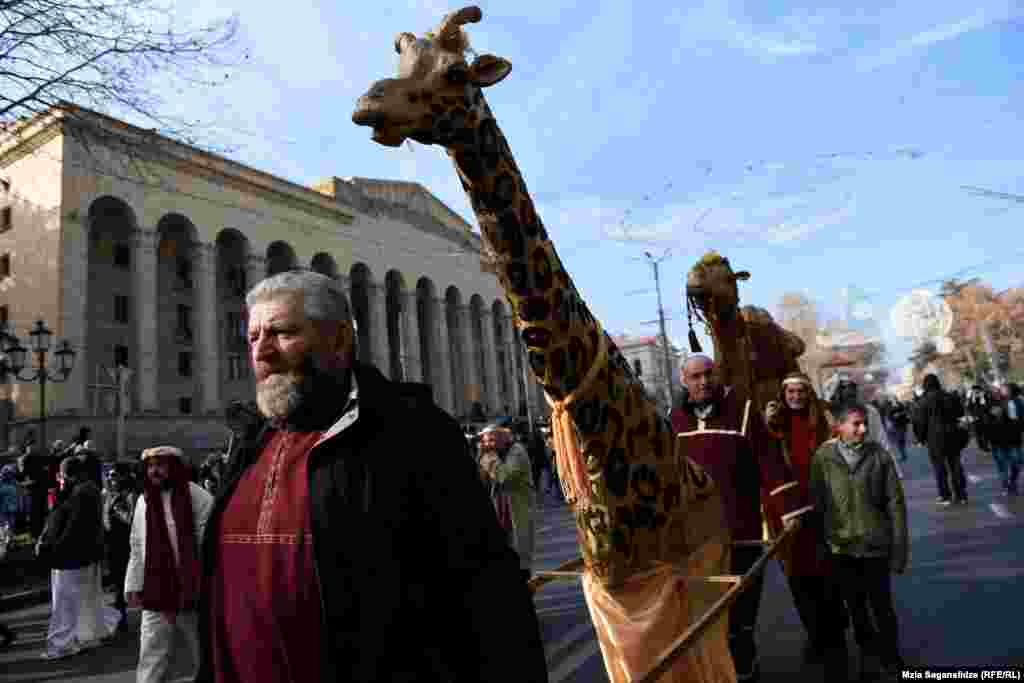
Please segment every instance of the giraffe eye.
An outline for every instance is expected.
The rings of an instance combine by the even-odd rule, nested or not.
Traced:
[[[448,81],[454,84],[466,83],[469,73],[468,67],[463,63],[454,63],[447,70],[445,76]]]

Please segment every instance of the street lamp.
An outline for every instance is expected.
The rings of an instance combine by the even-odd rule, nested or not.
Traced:
[[[27,368],[26,357],[30,350],[22,346],[17,336],[8,332],[6,328],[0,328],[0,340],[4,355],[0,360],[0,379],[6,380],[7,374],[21,382],[37,382],[39,386],[39,422],[40,428],[39,443],[44,449],[46,442],[46,408],[45,389],[48,382],[60,383],[67,380],[74,366],[75,352],[67,340],[61,342],[54,353],[58,360],[58,367],[54,369],[47,368],[47,355],[50,351],[53,333],[48,329],[42,320],[38,320],[29,335],[32,339],[32,352],[36,357],[35,368]]]

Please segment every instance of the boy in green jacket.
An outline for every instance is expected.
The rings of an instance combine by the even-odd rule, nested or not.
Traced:
[[[836,581],[850,612],[861,653],[861,672],[865,669],[866,654],[879,656],[886,673],[898,676],[903,664],[899,648],[898,625],[893,603],[890,571],[901,575],[907,567],[909,539],[904,491],[893,460],[883,447],[867,435],[867,408],[859,402],[851,402],[839,408],[837,416],[839,436],[822,444],[811,462],[810,488],[825,550],[830,554]]]

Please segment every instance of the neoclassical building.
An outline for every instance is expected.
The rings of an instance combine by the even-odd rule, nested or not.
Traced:
[[[136,450],[161,437],[193,450],[217,447],[228,438],[222,417],[228,403],[253,398],[254,388],[246,353],[244,294],[261,277],[302,266],[340,280],[349,294],[358,328],[359,356],[393,379],[429,383],[438,403],[457,418],[481,410],[487,417],[543,411],[542,393],[523,369],[523,350],[512,325],[509,308],[494,276],[481,270],[479,239],[462,218],[417,183],[331,177],[308,188],[83,109],[54,110],[8,131],[0,142],[0,315],[27,344],[27,331],[37,318],[45,320],[58,339],[67,339],[77,351],[75,368],[66,384],[47,385],[47,438],[69,437],[87,423],[103,442],[113,445],[113,392],[108,390],[110,369],[119,364],[131,369],[127,449]],[[13,412],[8,431],[13,440],[39,416],[37,385],[14,382],[5,388]]]

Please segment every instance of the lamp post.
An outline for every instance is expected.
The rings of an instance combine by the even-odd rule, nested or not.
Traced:
[[[47,367],[47,356],[50,351],[52,333],[42,320],[38,320],[29,335],[32,339],[32,349],[27,349],[22,346],[19,339],[5,329],[0,329],[0,335],[4,356],[0,361],[0,377],[12,376],[16,381],[39,383],[39,443],[42,448],[46,448],[46,383],[51,382],[61,383],[67,380],[73,368],[75,353],[67,340],[61,342],[54,353],[58,359],[59,366],[53,370]],[[30,351],[36,355],[35,368],[27,367],[26,356]]]

